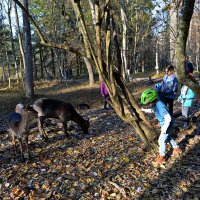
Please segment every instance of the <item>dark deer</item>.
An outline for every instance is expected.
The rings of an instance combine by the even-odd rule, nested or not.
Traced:
[[[28,143],[28,136],[29,132],[28,127],[29,116],[29,112],[23,104],[17,104],[14,112],[9,115],[8,125],[9,129],[8,130],[12,138],[12,142],[14,150],[15,155],[15,157],[17,153],[16,146],[16,140],[18,140],[20,145],[21,160],[24,161],[24,153],[23,142],[23,138],[25,138],[25,142],[28,154],[29,160],[30,158],[30,153]]]
[[[38,119],[38,128],[40,132],[42,135],[43,139],[47,139],[47,136],[44,130],[44,120],[47,118],[54,118],[58,119],[62,122],[64,130],[65,133],[68,138],[69,136],[67,130],[67,121],[73,121],[80,125],[82,129],[84,134],[87,134],[88,132],[89,124],[89,120],[84,120],[82,116],[80,116],[71,104],[66,102],[52,99],[44,98],[40,99],[39,99],[33,103],[30,107],[33,111],[37,113]]]

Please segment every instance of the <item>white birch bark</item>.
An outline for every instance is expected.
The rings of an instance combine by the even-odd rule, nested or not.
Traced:
[[[124,67],[123,72],[123,78],[126,80],[128,76],[127,69],[128,69],[127,60],[127,51],[128,53],[127,44],[127,18],[125,10],[125,6],[123,1],[120,2],[122,3],[121,10],[122,26],[122,51],[121,56],[122,54],[123,69]]]
[[[171,1],[170,17],[170,61],[172,65],[176,65],[175,60],[175,50],[177,34],[178,22],[178,15],[177,0],[176,0],[172,2]]]

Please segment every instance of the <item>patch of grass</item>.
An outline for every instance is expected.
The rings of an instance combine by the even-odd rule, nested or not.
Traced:
[[[0,85],[1,86],[0,93],[1,97],[0,106],[0,112],[6,114],[13,111],[17,103],[33,103],[36,99],[43,98],[51,98],[65,101],[70,103],[75,106],[81,103],[85,103],[89,104],[92,108],[101,108],[103,105],[103,98],[100,92],[100,85],[98,81],[93,86],[89,86],[87,79],[76,79],[78,80],[71,81],[66,83],[66,82],[61,83],[61,82],[57,80],[53,81],[34,81],[35,87],[35,97],[29,101],[25,96],[25,92],[21,84],[19,88],[18,88],[17,84],[12,84],[12,88],[3,87],[2,88],[3,84]],[[136,100],[139,101],[141,92],[148,87],[152,87],[144,84],[142,81],[141,83],[128,83],[128,87],[132,92]],[[147,74],[143,77],[148,77],[149,74]]]

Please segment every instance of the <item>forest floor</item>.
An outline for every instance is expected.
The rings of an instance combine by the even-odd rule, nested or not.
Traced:
[[[67,139],[62,130],[54,120],[47,122],[46,130],[49,138],[47,142],[43,141],[36,127],[36,119],[33,118],[30,123],[32,128],[29,138],[29,143],[31,151],[32,159],[21,164],[19,157],[14,159],[10,136],[5,131],[7,128],[7,117],[9,112],[13,111],[16,104],[20,102],[26,102],[23,94],[19,94],[15,91],[10,89],[0,89],[1,100],[0,107],[0,122],[1,126],[0,143],[0,199],[62,199],[93,200],[118,199],[122,200],[143,199],[169,200],[180,199],[196,200],[200,199],[200,135],[199,130],[200,120],[197,116],[197,121],[191,124],[189,129],[183,129],[183,123],[179,114],[175,115],[174,120],[177,136],[176,140],[183,151],[183,156],[179,159],[170,157],[172,151],[168,146],[167,161],[165,164],[155,167],[151,164],[157,154],[151,151],[147,152],[143,151],[143,145],[140,138],[136,135],[133,129],[129,124],[125,124],[116,114],[114,110],[103,110],[103,99],[100,94],[99,84],[89,88],[86,82],[75,81],[67,85],[52,81],[53,82],[36,83],[36,99],[46,97],[63,100],[72,103],[77,109],[77,105],[81,103],[86,103],[90,105],[90,109],[76,110],[83,116],[90,119],[90,127],[88,135],[83,135],[80,129],[72,122],[70,122],[71,132],[70,130],[71,139]],[[141,91],[145,88],[154,86],[145,79],[138,79],[128,85],[138,101]],[[151,115],[147,115],[150,121],[159,133],[159,126],[157,120]],[[196,100],[192,112],[198,116],[200,105]],[[175,113],[180,113],[181,105],[177,103],[174,105]]]

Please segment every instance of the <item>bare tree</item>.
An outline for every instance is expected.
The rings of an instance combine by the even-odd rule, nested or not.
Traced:
[[[12,4],[10,0],[8,2],[8,17],[10,32],[10,39],[12,48],[12,52],[14,60],[15,70],[17,79],[17,83],[19,83],[19,76],[18,69],[17,60],[15,48],[13,36],[13,34],[11,20],[11,10]]]
[[[18,15],[17,6],[15,2],[14,4],[14,9],[16,21],[17,31],[18,35],[18,39],[20,51],[21,56],[20,63],[20,72],[23,83],[23,87],[24,85],[23,73],[22,70],[23,72],[22,68],[21,59],[23,64],[24,70],[25,68],[25,58],[24,51],[23,47],[22,36],[19,23],[19,19]]]

